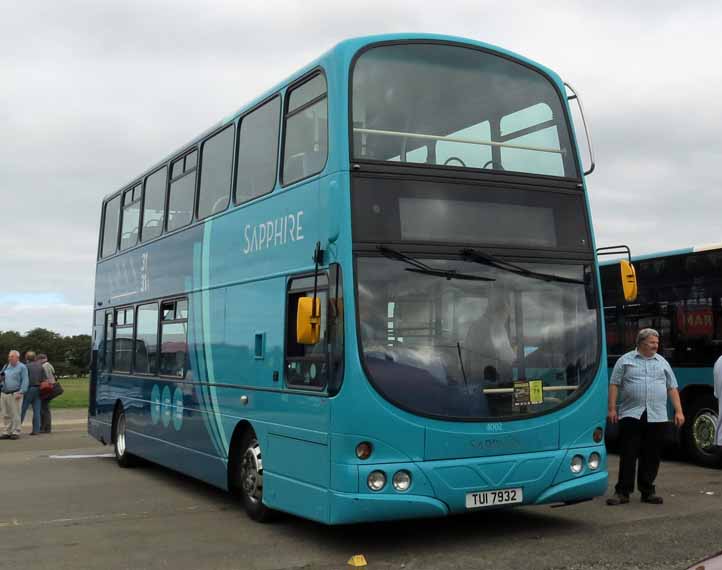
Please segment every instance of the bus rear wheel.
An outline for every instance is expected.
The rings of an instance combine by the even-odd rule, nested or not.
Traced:
[[[717,419],[717,403],[712,394],[704,394],[695,399],[685,412],[686,418],[682,436],[683,444],[687,453],[692,460],[701,465],[710,467],[719,466],[722,462],[722,450],[715,446],[715,439]]]
[[[113,437],[114,449],[116,460],[119,466],[125,468],[134,466],[137,462],[137,458],[128,452],[126,434],[127,423],[124,411],[122,407],[117,410],[113,431]]]
[[[268,522],[273,519],[275,512],[263,504],[263,458],[259,442],[255,434],[249,430],[244,435],[239,446],[240,456],[237,469],[236,484],[244,509],[251,518],[258,522]]]

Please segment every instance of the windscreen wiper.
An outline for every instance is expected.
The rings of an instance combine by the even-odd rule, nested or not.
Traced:
[[[462,259],[496,268],[504,271],[511,272],[526,277],[551,282],[558,282],[584,285],[586,283],[582,280],[532,271],[523,267],[477,250],[469,248],[460,249]]]
[[[404,262],[413,267],[406,268],[407,271],[446,278],[448,280],[454,279],[478,281],[495,281],[495,279],[487,277],[461,273],[454,270],[448,270],[436,269],[418,260],[399,251],[383,246],[378,246],[379,253],[388,258]]]

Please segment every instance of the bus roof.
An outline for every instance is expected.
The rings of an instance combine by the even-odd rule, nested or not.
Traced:
[[[707,251],[712,251],[722,249],[722,243],[714,243],[673,250],[652,253],[635,256],[632,256],[632,261],[635,262],[664,257],[679,255],[683,255]],[[599,263],[603,266],[611,265],[616,263],[624,257],[620,257]]]
[[[564,89],[563,82],[555,72],[536,62],[521,55],[494,45],[466,38],[436,34],[410,33],[398,33],[355,37],[343,40],[324,53],[283,80],[243,105],[234,112],[224,117],[195,137],[177,148],[130,180],[104,197],[103,202],[118,194],[122,190],[138,182],[146,175],[165,164],[222,127],[231,123],[247,111],[278,93],[283,92],[285,88],[315,68],[320,66],[335,58],[348,66],[356,53],[367,45],[384,42],[390,42],[406,40],[431,40],[439,42],[461,43],[487,49],[512,58],[535,68],[548,75],[557,85],[560,89]]]

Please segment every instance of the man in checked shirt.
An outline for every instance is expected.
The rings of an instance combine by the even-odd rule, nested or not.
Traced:
[[[642,502],[662,505],[663,499],[655,493],[654,482],[658,472],[665,428],[668,422],[667,409],[667,396],[669,396],[675,410],[674,423],[679,429],[685,420],[682,410],[677,382],[669,363],[657,353],[659,345],[659,333],[653,329],[647,328],[639,331],[636,341],[636,349],[625,354],[616,363],[610,379],[608,406],[608,418],[610,423],[620,423],[620,458],[619,473],[614,496],[606,500],[608,505],[628,504],[630,494],[634,491],[635,471],[637,472],[637,487],[642,496]]]

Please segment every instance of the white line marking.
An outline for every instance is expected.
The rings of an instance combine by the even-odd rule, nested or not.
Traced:
[[[126,513],[96,514],[81,515],[76,517],[68,518],[61,518],[49,520],[31,521],[20,521],[14,518],[9,521],[0,521],[0,529],[4,528],[13,527],[46,526],[51,525],[64,525],[68,523],[78,523],[84,521],[98,521],[133,518],[138,519],[145,517],[152,516],[151,511],[144,511],[137,513]],[[170,513],[199,512],[213,512],[217,509],[201,511],[201,507],[197,505],[189,506],[171,510]],[[158,514],[164,515],[163,512]]]
[[[49,457],[52,459],[76,459],[99,458],[111,458],[115,455],[111,453],[107,453],[105,454],[86,454],[64,455],[50,455]]]

